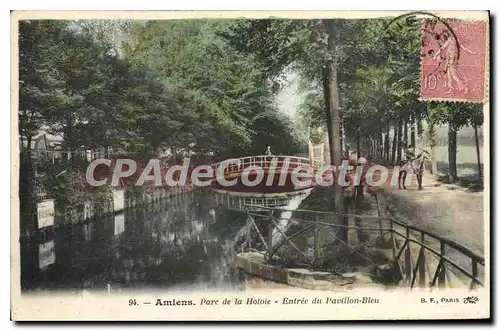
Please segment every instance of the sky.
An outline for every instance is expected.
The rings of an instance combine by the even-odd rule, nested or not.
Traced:
[[[298,77],[296,73],[290,72],[286,74],[286,78],[287,82],[285,86],[278,94],[277,98],[279,109],[284,113],[288,115],[293,119],[294,119],[299,106],[301,101],[301,96],[297,93],[298,85]]]

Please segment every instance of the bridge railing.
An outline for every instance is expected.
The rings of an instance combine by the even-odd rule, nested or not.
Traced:
[[[213,194],[213,201],[216,205],[223,206],[230,209],[242,210],[260,210],[263,208],[274,208],[274,209],[286,207],[289,204],[290,198],[286,196],[273,198],[269,197],[260,197],[240,196],[236,196],[225,194]]]
[[[451,240],[411,225],[389,218],[362,215],[334,213],[300,209],[292,210],[260,207],[260,211],[247,210],[247,232],[246,249],[263,248],[267,259],[271,260],[278,256],[282,262],[286,259],[279,251],[284,247],[296,252],[310,269],[317,269],[319,253],[325,253],[325,246],[334,243],[349,249],[354,255],[366,261],[377,269],[379,265],[366,255],[366,248],[372,244],[375,249],[386,248],[390,253],[395,276],[407,287],[460,287],[465,285],[472,289],[478,286],[484,286],[484,258],[459,244]],[[279,216],[276,211],[281,212],[285,211],[299,213],[300,217],[293,217],[291,223],[300,224],[292,233],[279,225]],[[350,221],[339,225],[336,220],[340,217],[347,217]],[[343,237],[340,230],[348,231],[348,239]],[[332,255],[328,258],[334,259],[339,257]],[[275,236],[278,231],[282,236]],[[363,223],[370,225],[362,227]]]
[[[467,248],[449,239],[414,226],[390,219],[390,233],[393,250],[393,257],[409,285],[414,288],[417,278],[420,286],[425,286],[427,280],[429,285],[443,287],[453,282],[452,278],[468,279],[470,288],[484,285],[484,267],[485,263],[484,258],[478,255]],[[434,259],[434,267],[430,268],[428,261],[430,257]]]
[[[246,157],[229,159],[227,160],[212,164],[212,167],[216,172],[221,164],[224,165],[224,174],[228,174],[242,171],[252,166],[257,166],[267,170],[271,167],[273,160],[276,162],[276,167],[280,168],[284,166],[286,161],[288,161],[287,165],[289,170],[299,167],[306,169],[312,167],[309,159],[302,157],[278,155],[273,155],[269,156],[265,155],[260,155],[256,156],[250,156]]]

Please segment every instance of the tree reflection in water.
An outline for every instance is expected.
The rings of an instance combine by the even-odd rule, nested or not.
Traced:
[[[231,268],[235,253],[233,240],[238,231],[245,225],[245,217],[243,213],[214,208],[205,192],[198,192],[178,197],[173,200],[127,211],[123,214],[69,226],[59,227],[53,231],[56,258],[54,263],[40,271],[38,267],[38,255],[37,248],[40,242],[40,237],[22,240],[23,282],[23,290],[57,289],[115,291],[126,289],[163,288],[185,290],[239,290],[242,286],[238,274]]]

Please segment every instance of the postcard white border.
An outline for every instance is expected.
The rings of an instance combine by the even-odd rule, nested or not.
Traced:
[[[378,298],[383,303],[371,305],[330,305],[306,306],[302,305],[284,306],[237,306],[231,305],[200,309],[179,306],[166,308],[145,306],[129,307],[127,303],[132,294],[116,294],[111,296],[86,294],[74,295],[67,294],[35,295],[21,295],[20,290],[18,237],[19,239],[18,170],[17,113],[18,96],[17,31],[17,19],[28,19],[124,18],[145,19],[200,18],[232,18],[236,17],[259,18],[269,17],[308,18],[368,18],[396,16],[405,12],[399,11],[310,11],[306,12],[294,11],[279,12],[275,11],[225,12],[210,11],[198,12],[189,11],[163,12],[144,11],[138,12],[92,11],[48,11],[38,12],[27,11],[11,13],[11,133],[11,292],[12,318],[16,320],[225,320],[366,320],[376,319],[442,319],[486,318],[490,316],[489,221],[489,197],[490,189],[489,182],[485,181],[484,197],[485,209],[485,230],[486,287],[473,293],[480,298],[476,305],[455,304],[434,306],[420,303],[422,297],[441,296],[463,297],[471,294],[467,291],[456,290],[436,291],[432,293],[415,290],[410,291],[403,289],[384,292],[359,289],[346,292],[331,293],[320,291],[291,290],[257,291],[238,293],[189,293],[170,294],[157,292],[151,293],[133,294],[137,300],[150,300],[153,296],[165,298],[172,297],[198,300],[202,297],[237,297],[264,296],[278,301],[284,296],[306,296],[310,298],[317,296],[370,296]],[[484,136],[484,178],[490,178],[489,133],[489,102],[484,105],[485,111]],[[484,11],[455,12],[451,11],[431,11],[441,17],[477,20],[488,20],[488,14]]]

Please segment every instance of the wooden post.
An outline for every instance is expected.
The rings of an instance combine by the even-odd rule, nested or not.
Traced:
[[[420,255],[419,266],[419,284],[421,287],[425,287],[425,247],[424,249],[422,245],[421,257]],[[424,244],[425,242],[425,236],[423,232],[421,234],[421,243]]]
[[[405,271],[406,277],[405,277],[410,283],[411,281],[411,275],[412,271],[411,264],[411,250],[409,238],[410,238],[410,229],[408,228],[406,228],[406,238],[407,244],[405,252]]]
[[[387,205],[384,192],[381,190],[376,190],[376,197],[378,212],[379,221],[380,233],[381,241],[383,238],[383,229],[382,231],[383,225],[381,217],[382,218],[388,218]],[[391,224],[392,226],[392,221]]]
[[[479,278],[478,277],[478,265],[477,261],[473,260],[472,263],[472,274],[474,278]],[[476,283],[475,279],[473,279],[471,283],[471,284],[470,288],[473,289],[475,288]]]
[[[396,259],[396,243],[394,233],[394,226],[392,220],[390,220],[391,238],[391,242],[393,257],[394,261],[397,262]]]
[[[477,126],[478,125],[474,124],[475,139],[476,145],[477,163],[478,171],[478,175],[479,181],[482,181],[482,174],[481,170],[480,153],[479,142]]]
[[[247,215],[247,244],[248,252],[250,252],[251,246],[251,237],[252,221],[249,214],[248,215],[248,210],[246,211]]]
[[[440,268],[438,276],[438,286],[441,287],[445,287],[445,275],[446,277],[445,270],[445,263],[443,259],[441,258],[440,261]],[[443,257],[445,254],[445,243],[441,241],[440,244],[440,251],[441,257]]]
[[[271,214],[268,220],[268,259],[271,259],[272,257],[271,255],[273,247],[272,246],[273,227],[272,224],[272,211]]]
[[[359,227],[358,229],[354,228],[349,228],[347,229],[348,233],[348,244],[353,247],[359,245]],[[357,218],[354,216],[348,216],[348,226],[353,227],[357,226]]]
[[[356,164],[357,164],[359,159],[361,155],[360,138],[360,130],[359,125],[356,129],[356,154],[357,159],[356,160]]]
[[[318,231],[317,227],[318,215],[315,215],[314,224],[313,237],[314,235],[313,250],[313,258],[312,269],[314,270],[315,266],[316,268],[318,249]]]

